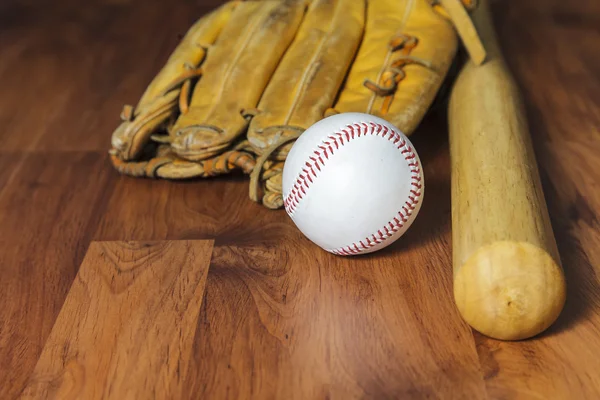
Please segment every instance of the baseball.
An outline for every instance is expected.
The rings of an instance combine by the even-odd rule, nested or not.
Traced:
[[[423,173],[419,157],[409,139],[394,126],[385,120],[369,114],[357,113],[342,113],[321,120],[310,127],[296,140],[287,157],[283,170],[282,183],[285,210],[298,228],[307,238],[326,251],[339,255],[355,255],[374,252],[390,245],[403,235],[410,226],[419,212],[424,192]]]

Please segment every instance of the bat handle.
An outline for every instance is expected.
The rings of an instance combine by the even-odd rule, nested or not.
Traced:
[[[504,62],[495,35],[487,0],[482,0],[472,16],[487,52],[486,62],[478,66],[471,61],[465,63],[452,89],[449,107],[449,133],[451,164],[453,266],[455,303],[462,316],[471,327],[485,335],[502,340],[518,340],[535,336],[553,324],[563,308],[566,294],[565,280],[545,201],[538,170],[518,89]]]

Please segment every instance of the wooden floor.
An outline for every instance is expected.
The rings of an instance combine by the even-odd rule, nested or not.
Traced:
[[[569,2],[554,0],[495,2],[495,20],[508,62],[522,88],[551,216],[568,280],[568,303],[558,322],[541,337],[519,343],[497,342],[472,331],[461,319],[452,300],[449,164],[446,124],[443,113],[432,114],[413,136],[425,169],[427,192],[419,218],[404,238],[386,250],[367,257],[348,259],[323,253],[301,236],[283,210],[270,211],[248,200],[246,180],[237,176],[190,182],[140,180],[119,176],[111,167],[106,153],[123,104],[135,102],[190,25],[218,1],[179,2],[126,0],[35,2],[23,1],[0,2],[0,397],[125,398],[396,399],[400,398],[529,399],[600,399],[600,3],[592,0]]]

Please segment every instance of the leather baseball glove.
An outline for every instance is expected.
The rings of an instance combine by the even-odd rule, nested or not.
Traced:
[[[481,63],[486,55],[468,14],[476,5],[473,0],[263,0],[259,1],[230,1],[201,18],[191,27],[135,106],[125,106],[121,115],[122,122],[112,134],[111,160],[118,171],[131,176],[172,179],[207,177],[228,173],[237,169],[250,176],[250,198],[274,209],[282,207],[281,179],[284,162],[293,142],[311,125],[323,118],[336,113],[351,112],[369,113],[386,119],[407,135],[411,134],[422,120],[439,92],[457,52],[460,37],[474,62]]]

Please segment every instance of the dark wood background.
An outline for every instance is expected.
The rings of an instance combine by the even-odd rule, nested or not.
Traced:
[[[429,116],[412,138],[423,160],[428,191],[419,217],[404,238],[389,248],[359,261],[320,253],[300,235],[282,210],[270,211],[248,200],[246,180],[236,176],[189,182],[140,180],[119,176],[111,167],[106,153],[123,103],[134,103],[191,24],[220,1],[63,0],[59,1],[6,0],[0,3],[0,399],[13,398],[24,392],[42,354],[49,337],[63,305],[83,319],[81,311],[65,300],[89,248],[89,268],[108,250],[121,254],[123,243],[108,243],[102,252],[97,241],[153,241],[167,261],[183,262],[171,253],[194,254],[205,263],[200,306],[190,334],[189,367],[181,380],[187,398],[474,398],[600,399],[600,3],[592,0],[569,2],[556,0],[504,1],[494,3],[494,16],[503,51],[523,93],[552,220],[568,281],[568,303],[558,322],[542,336],[519,343],[497,342],[472,331],[459,317],[452,300],[450,200],[447,130],[443,112]]]

